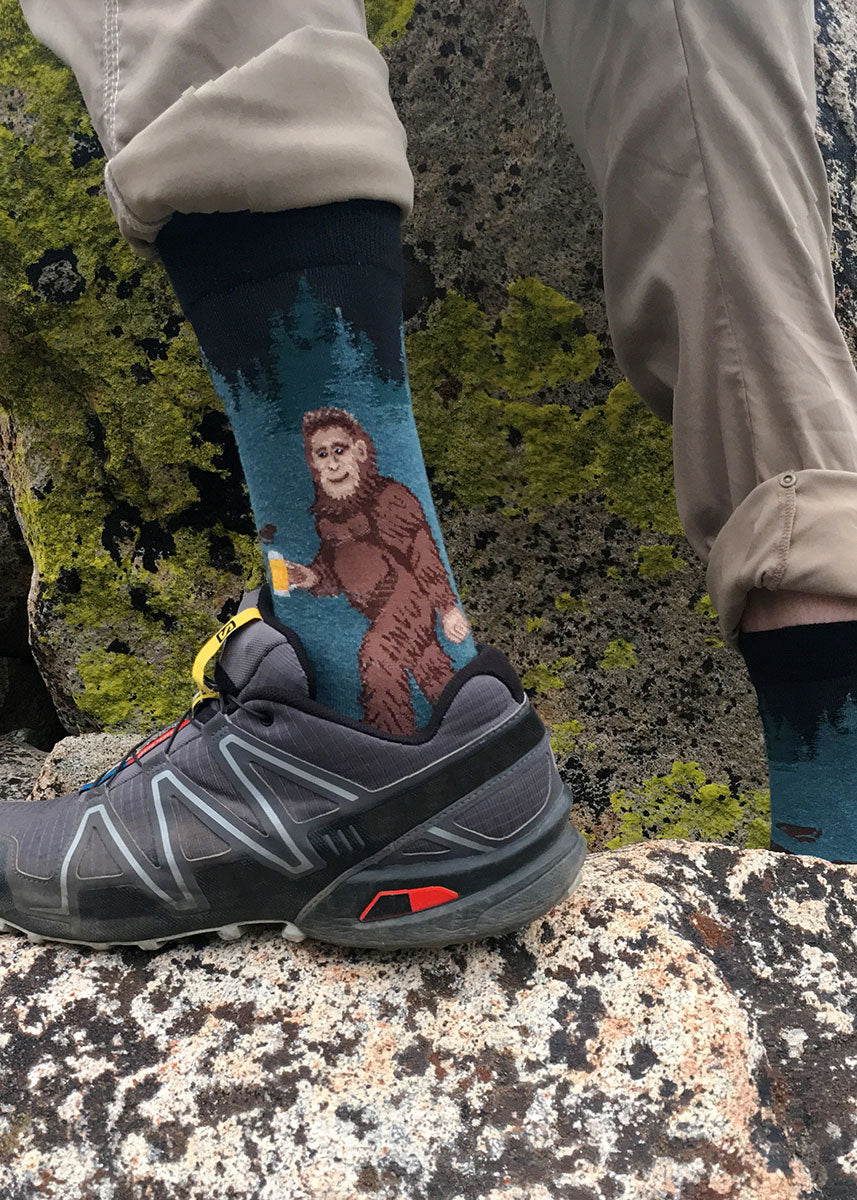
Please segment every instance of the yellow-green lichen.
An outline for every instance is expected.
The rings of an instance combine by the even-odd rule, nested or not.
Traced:
[[[697,602],[694,607],[695,613],[707,619],[715,621],[718,619],[718,615],[714,607],[709,594],[705,593]]]
[[[567,721],[559,722],[552,726],[550,733],[551,746],[554,753],[558,758],[566,757],[577,752],[579,739],[583,736],[584,726],[577,718]]]
[[[768,791],[752,790],[735,796],[727,784],[708,783],[699,763],[674,761],[669,774],[648,778],[638,790],[623,789],[612,794],[610,801],[612,809],[620,817],[620,833],[607,844],[611,850],[649,839],[727,840],[748,848],[762,848],[768,845],[770,822],[770,800]]]
[[[638,562],[638,573],[642,578],[662,579],[686,566],[685,560],[675,554],[674,547],[667,544],[652,544],[641,546],[636,552],[635,556]]]
[[[584,597],[576,597],[567,592],[564,592],[554,598],[554,606],[556,611],[564,615],[581,614],[587,614],[589,611],[589,601]]]
[[[637,665],[637,657],[633,643],[623,639],[615,639],[608,644],[600,664],[604,670],[630,669]]]
[[[541,395],[552,386],[589,379],[600,362],[597,340],[583,329],[580,306],[535,280],[522,278],[509,285],[507,306],[495,330],[480,306],[453,292],[431,307],[426,328],[408,337],[408,355],[414,402],[425,457],[438,482],[462,506],[499,504],[504,512],[534,516],[585,493],[599,493],[607,509],[639,526],[674,535],[680,532],[672,481],[670,432],[642,404],[628,383],[618,384],[604,402],[577,413],[558,403],[542,402]]]
[[[528,617],[526,620],[526,626],[527,632],[538,632],[544,627],[544,617]]]
[[[521,678],[524,689],[542,694],[563,688],[564,684],[558,672],[544,663],[540,663],[524,672]]]
[[[365,7],[367,27],[370,38],[380,48],[397,40],[406,32],[407,23],[413,15],[416,0],[366,0]]]
[[[562,656],[550,664],[540,662],[525,672],[521,677],[523,686],[528,690],[542,694],[561,689],[566,685],[562,677],[563,673],[571,669],[579,668],[579,662],[572,656]]]
[[[502,359],[501,373],[505,390],[510,397],[526,397],[568,381],[582,381],[591,377],[600,363],[600,346],[594,335],[582,333],[583,308],[534,278],[520,278],[508,287],[509,303],[500,320],[500,327],[494,339],[494,344]]]

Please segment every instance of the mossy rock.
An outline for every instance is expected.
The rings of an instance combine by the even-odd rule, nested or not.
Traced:
[[[620,373],[609,346],[600,277],[600,227],[596,200],[568,143],[521,7],[474,0],[433,7],[404,0],[368,4],[369,26],[389,61],[393,96],[408,133],[418,201],[406,231],[408,346],[417,416],[453,564],[479,637],[510,652],[551,731],[564,775],[576,788],[582,821],[594,846],[675,827],[685,807],[700,818],[680,826],[695,837],[762,838],[764,762],[754,701],[739,661],[719,640],[701,566],[681,535],[672,486],[669,431],[649,414]],[[260,576],[262,564],[232,435],[163,271],[135,257],[118,236],[102,187],[103,159],[70,74],[30,38],[13,0],[0,0],[0,53],[5,71],[0,102],[0,190],[0,453],[36,571],[30,624],[38,659],[69,729],[145,729],[173,717],[190,691],[188,672],[196,646]],[[845,329],[857,328],[857,242],[849,205],[857,151],[848,101],[855,80],[854,20],[842,0],[816,0],[821,31],[819,131],[832,181],[838,301]],[[709,812],[731,798],[743,809],[724,823]],[[703,774],[676,782],[674,761]],[[668,821],[652,799],[669,799]]]
[[[36,573],[30,613],[34,650],[65,724],[72,730],[150,725],[175,713],[177,699],[189,693],[188,667],[195,645],[237,604],[243,584],[259,578],[261,564],[232,436],[162,268],[138,259],[118,235],[102,186],[103,157],[70,73],[31,37],[13,0],[0,2],[0,52],[7,118],[0,129],[0,326],[4,351],[0,365],[0,440],[5,468]]]

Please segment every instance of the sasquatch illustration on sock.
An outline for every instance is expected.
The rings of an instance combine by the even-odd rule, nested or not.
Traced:
[[[315,671],[317,700],[344,715],[396,734],[412,734],[426,723],[447,681],[476,654],[473,638],[456,590],[431,496],[411,406],[401,318],[402,268],[398,210],[383,203],[361,201],[281,214],[179,214],[165,227],[158,244],[184,309],[192,321],[217,392],[232,423],[269,572],[276,616],[300,636]]]
[[[378,474],[376,448],[370,435],[350,413],[329,406],[305,414],[302,424],[305,456],[316,494],[311,510],[321,547],[310,565],[286,561],[287,586],[305,589],[316,596],[342,596],[370,622],[358,652],[364,719],[391,732],[408,733],[415,727],[409,675],[433,705],[454,672],[452,662],[440,644],[436,624],[439,616],[445,638],[458,646],[469,636],[470,626],[453,591],[420,501],[402,482]]]

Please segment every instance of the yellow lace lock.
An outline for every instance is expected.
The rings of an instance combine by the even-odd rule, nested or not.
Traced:
[[[210,686],[206,678],[206,670],[209,664],[216,656],[230,635],[238,629],[251,621],[264,619],[258,608],[252,607],[239,612],[216,631],[201,648],[194,661],[192,675],[198,689],[192,700],[192,709],[202,700],[217,697],[218,692]]]

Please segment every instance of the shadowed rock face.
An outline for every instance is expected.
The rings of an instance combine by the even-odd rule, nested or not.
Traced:
[[[46,751],[63,732],[57,720],[53,702],[36,667],[28,642],[27,597],[30,585],[32,567],[13,509],[3,476],[0,471],[0,739],[9,731],[16,731]],[[27,760],[26,750],[17,751],[10,745],[0,750],[0,776],[11,758]]]
[[[38,775],[45,759],[44,752],[21,740],[0,735],[0,801],[20,801],[27,796],[34,778]]]
[[[855,1196],[853,1084],[857,971],[853,940],[857,909],[854,870],[758,852],[664,843],[591,859],[578,894],[523,935],[443,952],[363,955],[314,945],[291,946],[270,932],[228,945],[204,940],[151,956],[139,951],[86,954],[0,938],[0,1194],[12,1200],[36,1194],[188,1200],[238,1200],[243,1197],[327,1198],[593,1200],[679,1196],[688,1200],[787,1200]]]

